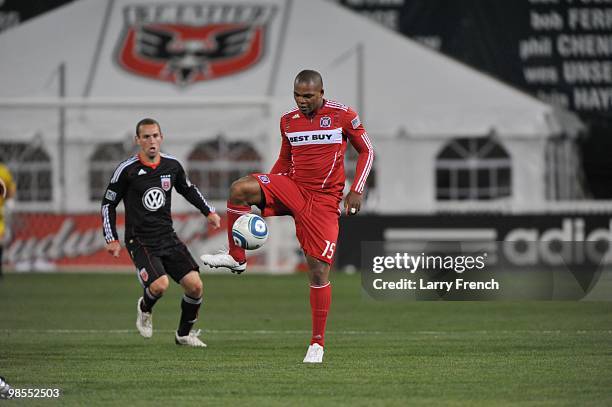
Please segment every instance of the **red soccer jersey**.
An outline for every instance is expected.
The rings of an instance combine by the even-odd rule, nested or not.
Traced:
[[[288,173],[295,182],[310,190],[327,192],[341,197],[345,181],[344,156],[348,139],[359,154],[355,177],[351,189],[359,194],[363,192],[367,177],[371,169],[374,155],[371,143],[357,113],[345,105],[325,99],[323,105],[312,118],[305,117],[297,108],[284,114],[280,121],[280,130],[282,138],[281,150],[277,161],[270,172],[275,173]]]

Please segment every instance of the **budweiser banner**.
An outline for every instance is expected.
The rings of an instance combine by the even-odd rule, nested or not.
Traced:
[[[105,243],[101,230],[99,214],[59,214],[19,213],[13,215],[11,223],[11,237],[5,247],[4,262],[20,271],[38,270],[49,271],[60,269],[101,269],[132,268],[132,263],[125,248],[118,259],[112,258],[104,249]],[[224,226],[218,230],[208,230],[205,219],[200,213],[174,215],[174,227],[179,237],[188,245],[201,244],[204,238],[210,238],[224,231]],[[117,225],[119,235],[123,237],[124,217],[118,214]]]

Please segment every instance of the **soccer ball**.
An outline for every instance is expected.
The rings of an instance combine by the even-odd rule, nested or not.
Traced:
[[[268,228],[266,223],[263,218],[253,213],[241,215],[234,223],[232,229],[232,236],[235,244],[238,246],[247,250],[253,250],[262,246],[266,241],[268,237]]]

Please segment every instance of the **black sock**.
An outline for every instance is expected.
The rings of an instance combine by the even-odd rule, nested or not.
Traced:
[[[153,307],[157,301],[162,297],[160,296],[156,296],[150,292],[149,288],[148,287],[144,289],[143,300],[140,307],[141,311],[144,312],[150,313],[151,312]]]
[[[198,312],[200,307],[202,303],[202,298],[193,298],[185,294],[184,294],[182,299],[181,306],[182,313],[181,314],[179,327],[177,331],[178,336],[184,336],[188,335],[191,329],[197,320],[198,316]]]

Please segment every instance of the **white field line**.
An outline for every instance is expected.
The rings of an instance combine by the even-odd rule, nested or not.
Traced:
[[[474,335],[497,335],[520,334],[550,335],[573,334],[582,334],[597,333],[612,334],[612,330],[607,330],[578,330],[574,331],[562,330],[484,330],[462,331],[350,331],[337,331],[331,330],[327,331],[328,334],[341,335],[384,335],[389,334],[445,336]],[[5,329],[0,329],[0,334],[18,334],[22,333],[35,334],[129,334],[138,332],[134,329],[113,329],[107,330],[85,329]],[[266,335],[277,335],[281,334],[290,335],[294,335],[310,334],[310,331],[304,330],[226,330],[202,329],[202,333],[207,334],[243,334]],[[174,330],[155,330],[155,332],[168,333],[174,332]]]
[[[124,334],[137,333],[136,329],[115,329],[107,330],[85,329],[0,329],[0,334],[22,333],[45,334]],[[202,334],[242,334],[271,335],[286,334],[290,335],[295,334],[310,334],[310,331],[302,330],[224,330],[202,329]],[[380,335],[386,332],[372,331],[327,331],[330,333],[345,335]],[[168,333],[173,333],[175,330],[164,330],[156,329],[155,332]]]

